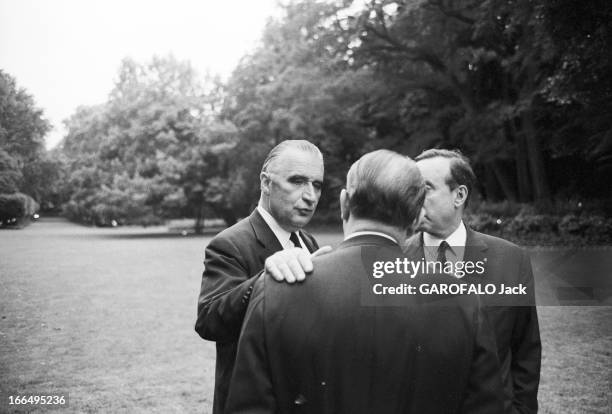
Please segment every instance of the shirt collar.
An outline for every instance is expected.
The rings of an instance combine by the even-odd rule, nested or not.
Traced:
[[[460,247],[465,247],[466,244],[467,234],[466,228],[462,220],[457,229],[446,238],[444,239],[438,238],[426,232],[423,232],[423,244],[426,246],[433,246],[438,247],[442,241],[446,241],[451,247],[459,246]]]
[[[345,241],[352,238],[364,235],[373,235],[383,237],[392,241],[396,244],[399,244],[397,240],[391,236],[387,234],[381,232],[373,231],[359,231],[351,233],[344,238]]]
[[[281,246],[284,248],[288,245],[291,233],[282,228],[271,214],[259,205],[256,208],[266,223],[270,228],[278,240]]]

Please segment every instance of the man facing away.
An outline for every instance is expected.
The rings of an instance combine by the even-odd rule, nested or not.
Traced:
[[[198,304],[198,311],[195,329],[203,339],[216,341],[217,358],[216,363],[213,414],[223,414],[230,378],[235,360],[238,337],[257,274],[263,270],[265,260],[276,252],[286,249],[290,252],[302,252],[302,248],[313,253],[318,247],[315,239],[301,229],[309,222],[313,215],[320,197],[324,171],[322,155],[316,146],[305,140],[288,140],[282,142],[271,150],[263,164],[260,176],[261,193],[258,205],[251,215],[215,236],[205,250],[204,270]],[[285,278],[281,272],[277,280],[296,281],[292,273]],[[301,253],[293,253],[292,257],[298,260]],[[295,273],[304,274],[301,269]]]
[[[352,165],[348,173],[346,189],[339,195],[345,240],[333,252],[313,259],[314,271],[302,284],[294,285],[277,283],[266,274],[257,280],[243,325],[225,413],[348,413],[352,414],[421,413],[498,413],[502,410],[502,392],[494,339],[475,298],[463,296],[446,306],[420,306],[420,300],[408,298],[406,306],[364,306],[361,302],[361,279],[368,271],[362,260],[363,251],[377,251],[390,260],[403,255],[398,243],[418,217],[424,197],[424,183],[415,163],[408,158],[387,150],[380,150],[365,155]]]
[[[532,306],[487,306],[485,311],[496,337],[498,355],[501,365],[501,374],[506,396],[504,412],[521,413],[537,413],[537,394],[540,375],[541,355],[541,345],[533,288],[534,284],[529,254],[510,242],[474,231],[466,227],[462,219],[464,211],[475,182],[475,176],[466,157],[456,151],[429,149],[416,157],[417,165],[426,183],[427,191],[419,227],[424,231],[414,235],[407,241],[406,250],[413,253],[420,250],[427,260],[435,260],[441,250],[448,261],[473,261],[486,260],[486,274],[482,283],[494,282],[508,286],[514,286],[520,283],[527,287]],[[482,294],[481,299],[485,305],[493,305],[493,296]],[[479,276],[465,276],[465,282],[479,282]]]

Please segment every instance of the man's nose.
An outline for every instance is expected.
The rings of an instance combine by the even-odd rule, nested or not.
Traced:
[[[316,191],[312,183],[310,183],[310,182],[306,184],[302,193],[302,198],[306,201],[310,203],[313,203],[317,201]]]
[[[420,211],[419,218],[418,216],[419,220],[423,220],[425,216],[426,212],[426,210],[424,206],[423,206]]]

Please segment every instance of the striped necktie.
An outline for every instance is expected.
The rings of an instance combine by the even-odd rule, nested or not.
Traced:
[[[296,247],[300,248],[302,247],[296,232],[292,232],[289,239],[294,245]]]
[[[449,244],[445,241],[442,241],[439,246],[438,248],[437,257],[437,261],[440,262],[445,266],[448,261],[448,260],[446,256],[446,250],[450,248]]]

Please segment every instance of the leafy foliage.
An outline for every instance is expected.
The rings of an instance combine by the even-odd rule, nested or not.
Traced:
[[[16,192],[18,193],[6,194],[0,194],[0,227],[5,226],[20,226],[28,223],[32,215],[38,210],[39,206],[33,198],[25,194]]]
[[[49,198],[52,191],[52,184],[57,176],[57,167],[44,151],[44,136],[50,129],[50,125],[43,117],[42,111],[35,106],[34,99],[23,89],[18,88],[15,79],[0,69],[0,195],[4,194],[3,205],[22,205],[22,210],[29,214],[30,206],[34,205],[36,200],[43,203]],[[14,217],[23,218],[24,214],[19,213],[12,207],[7,207]]]
[[[481,199],[538,204],[539,208],[553,208],[555,199],[604,197],[600,183],[612,178],[612,138],[610,70],[612,63],[610,21],[612,6],[603,0],[595,8],[575,0],[386,0],[321,2],[304,0],[284,4],[284,16],[267,24],[259,47],[243,59],[225,85],[211,78],[201,81],[189,65],[169,57],[153,59],[147,66],[125,59],[109,99],[104,105],[79,109],[68,121],[69,132],[59,151],[66,167],[65,185],[60,192],[67,198],[66,211],[73,218],[90,222],[153,223],[170,217],[195,216],[201,225],[204,215],[223,217],[228,224],[249,213],[259,195],[259,168],[268,150],[283,139],[307,139],[319,146],[325,155],[326,185],[317,216],[337,217],[336,199],[348,166],[364,152],[386,147],[412,156],[429,147],[460,148],[473,162],[480,181]],[[6,177],[0,184],[10,187],[19,176]],[[530,228],[547,219],[521,220]],[[11,162],[0,154],[0,171]]]
[[[117,82],[107,103],[99,106],[81,108],[67,121],[68,133],[61,146],[61,152],[66,160],[69,172],[66,183],[66,193],[70,195],[65,211],[72,219],[104,225],[114,221],[127,223],[154,224],[165,218],[189,214],[189,209],[196,200],[181,191],[182,186],[188,191],[192,186],[187,173],[191,164],[199,161],[192,151],[215,139],[206,129],[214,123],[212,119],[213,92],[207,92],[197,79],[197,75],[189,64],[168,57],[154,59],[146,66],[127,59],[123,61]]]

